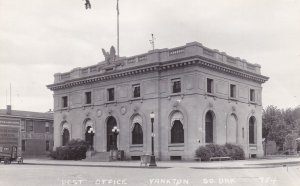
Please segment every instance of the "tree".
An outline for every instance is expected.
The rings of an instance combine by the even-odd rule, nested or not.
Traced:
[[[296,139],[295,135],[291,134],[288,134],[285,138],[284,146],[287,151],[288,149],[289,155],[291,151],[293,152],[296,148],[296,142],[295,138]]]
[[[283,118],[287,127],[291,130],[293,130],[295,128],[296,124],[296,109],[293,109],[289,108],[285,110],[282,110],[282,112]]]
[[[284,118],[281,110],[274,106],[269,106],[264,110],[263,111],[263,115],[262,120],[263,124],[262,129],[262,134],[265,139],[265,143],[266,143],[270,140],[275,141],[277,146],[282,147],[286,136],[288,134],[288,130],[286,128]]]
[[[281,109],[281,110],[276,107],[271,105],[266,108],[263,112],[263,122],[262,131],[263,136],[265,139],[265,143],[270,140],[275,141],[277,146],[282,147],[286,147],[286,143],[288,139],[286,139],[287,135],[290,134],[294,135],[294,139],[295,138],[299,137],[300,131],[300,106],[299,106],[294,109],[290,108],[286,109]]]
[[[277,107],[273,106],[269,106],[264,110],[263,111],[263,115],[262,120],[263,124],[262,129],[262,134],[265,139],[268,140],[271,138],[274,138],[274,133],[276,132],[276,128],[282,124],[283,124],[283,118],[281,112]],[[275,139],[274,141],[276,141]]]

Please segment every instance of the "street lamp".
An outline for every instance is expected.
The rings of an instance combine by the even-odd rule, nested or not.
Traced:
[[[155,116],[154,112],[151,112],[150,116],[151,120],[151,133],[152,131],[151,136],[151,146],[152,152],[150,160],[150,162],[149,166],[157,166],[156,164],[154,152],[154,136],[153,125]]]
[[[112,150],[118,150],[117,145],[117,135],[118,135],[120,130],[116,127],[118,126],[114,126],[112,130],[114,137],[114,149]]]
[[[93,142],[95,131],[91,126],[88,131],[88,133],[90,136],[90,150],[94,150],[93,146]]]

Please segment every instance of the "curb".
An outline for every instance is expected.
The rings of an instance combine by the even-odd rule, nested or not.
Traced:
[[[152,169],[164,169],[173,168],[171,167],[158,166],[156,167],[140,166],[130,166],[114,165],[92,165],[76,164],[54,164],[38,163],[22,163],[25,165],[37,165],[54,166],[68,166],[85,167],[104,167],[111,168],[109,167],[114,168],[135,168]]]

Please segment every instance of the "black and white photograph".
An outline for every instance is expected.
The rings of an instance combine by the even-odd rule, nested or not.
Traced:
[[[72,185],[95,186],[115,186],[119,185],[140,186],[300,186],[300,1],[294,0],[42,0],[0,0],[0,186],[68,186]]]

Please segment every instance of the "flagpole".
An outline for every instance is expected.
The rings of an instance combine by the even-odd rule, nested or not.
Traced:
[[[117,53],[119,57],[119,0],[117,0]]]

